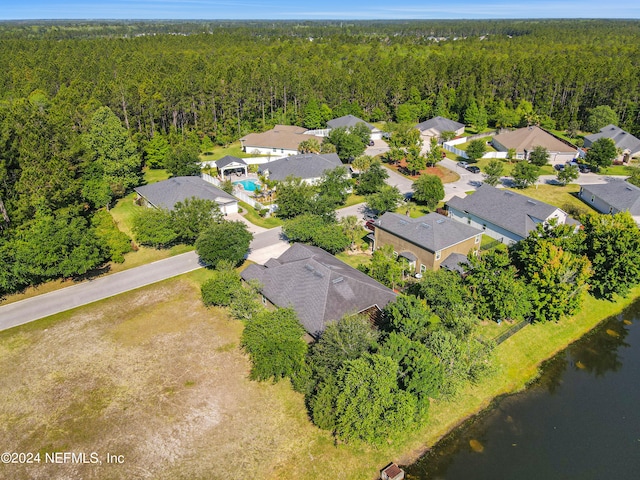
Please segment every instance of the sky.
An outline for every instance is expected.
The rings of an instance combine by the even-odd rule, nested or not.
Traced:
[[[238,19],[242,20],[261,19],[306,19],[310,20],[329,19],[483,19],[518,18],[640,18],[640,2],[636,0],[487,0],[348,0],[136,0],[0,0],[0,20],[35,19],[192,19],[215,20]]]

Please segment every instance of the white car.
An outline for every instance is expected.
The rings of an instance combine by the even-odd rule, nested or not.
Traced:
[[[459,161],[458,163],[457,161],[457,166],[462,168],[466,169],[468,165],[468,162],[464,161]]]

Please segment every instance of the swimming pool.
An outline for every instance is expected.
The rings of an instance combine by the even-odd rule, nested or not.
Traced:
[[[236,181],[238,182],[233,182],[234,185],[239,184],[243,186],[244,190],[253,192],[260,188],[260,184],[257,181],[249,179],[244,179],[246,180]]]

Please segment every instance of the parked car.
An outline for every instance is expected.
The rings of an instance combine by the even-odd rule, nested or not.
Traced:
[[[458,163],[457,161],[457,166],[466,169],[468,165],[468,162],[464,161],[459,161]]]
[[[580,173],[590,173],[591,171],[591,169],[589,165],[583,164],[579,164],[578,166]]]
[[[375,221],[374,219],[370,219],[365,222],[365,228],[370,229],[368,230],[374,231],[375,229]]]
[[[563,171],[565,167],[565,164],[557,164],[553,167],[558,171]]]
[[[481,172],[480,168],[479,167],[474,165],[471,165],[466,167],[466,170],[472,173],[477,174]]]

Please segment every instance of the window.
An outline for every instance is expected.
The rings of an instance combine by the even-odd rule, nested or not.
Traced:
[[[482,228],[484,229],[482,230],[486,230],[487,228],[486,224],[483,224]]]
[[[426,272],[426,265],[422,264],[420,266],[420,273],[422,273]]]
[[[593,203],[595,199],[595,197],[593,194],[591,197],[591,202]]]
[[[435,259],[438,260],[441,258],[441,251],[436,251],[435,255]]]
[[[473,243],[478,244],[479,244],[481,240],[481,235],[476,235],[475,238],[475,242]]]
[[[277,152],[277,148],[274,147],[272,150],[275,154]]]
[[[471,222],[471,217],[468,217],[467,220],[467,222],[470,226]]]
[[[263,294],[262,297],[262,303],[265,305],[267,305],[267,300],[265,296]]]

